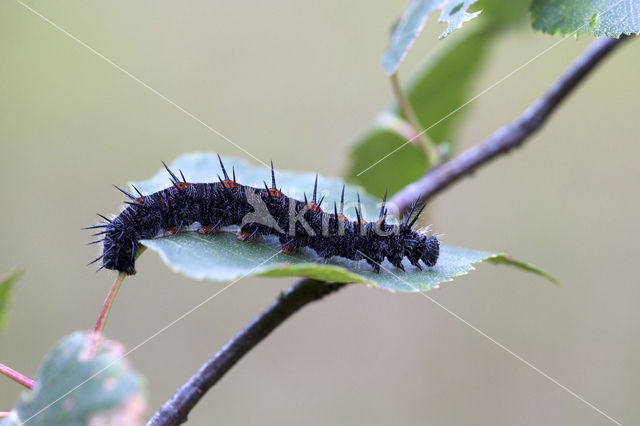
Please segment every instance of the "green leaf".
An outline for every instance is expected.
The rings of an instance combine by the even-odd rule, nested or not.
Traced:
[[[0,426],[20,425],[28,421],[29,426],[80,426],[97,424],[142,425],[146,401],[143,380],[139,374],[131,370],[123,356],[125,351],[120,344],[104,339],[99,345],[95,356],[90,356],[91,334],[77,332],[64,338],[55,345],[44,358],[36,378],[36,385],[33,390],[23,392],[16,407]]]
[[[552,34],[558,33],[578,35],[587,32],[597,36],[605,35],[616,38],[623,34],[636,34],[640,32],[640,0],[534,0],[532,7],[533,28]]]
[[[23,271],[19,269],[15,269],[4,277],[0,278],[0,328],[2,327],[4,315],[6,312],[9,300],[14,283],[18,280],[23,273]]]
[[[464,115],[466,108],[458,109],[469,100],[472,85],[483,62],[493,32],[480,30],[463,35],[444,46],[440,54],[430,57],[415,74],[408,85],[406,93],[419,120],[426,129],[429,137],[445,151],[451,151],[450,143],[454,138],[454,133]],[[397,122],[388,117],[398,117],[397,107],[393,106],[380,114],[372,128],[356,140],[351,155],[352,160],[347,175],[349,180],[375,193],[382,193],[387,185],[392,193],[414,181],[427,171],[429,165],[424,154],[396,130]]]
[[[482,15],[479,21],[484,21],[484,25],[494,30],[502,30],[523,22],[529,18],[529,12],[532,0],[479,0],[469,9],[472,11],[476,9],[482,10]]]
[[[304,276],[332,282],[360,282],[390,290],[407,291],[428,290],[442,282],[448,281],[473,269],[472,264],[494,258],[498,259],[503,256],[494,253],[443,246],[437,265],[432,269],[421,271],[410,265],[406,259],[404,265],[407,272],[396,269],[385,261],[382,265],[384,270],[380,274],[374,273],[364,260],[359,262],[335,257],[328,263],[317,263],[318,256],[310,249],[303,249],[290,256],[280,253],[279,243],[275,237],[264,237],[250,243],[238,241],[232,233],[226,232],[206,236],[193,232],[183,232],[173,236],[141,241],[143,245],[158,253],[163,261],[173,270],[192,278],[225,281],[237,279],[251,275],[269,277],[281,277]],[[213,155],[196,153],[181,156],[171,164],[171,169],[181,169],[189,181],[196,182],[211,181],[211,177],[219,173],[218,159]],[[241,160],[226,157],[224,161],[227,168],[235,167],[238,179],[241,183],[254,186],[269,176],[268,168],[250,166]],[[315,178],[315,174],[285,172],[281,171],[277,179],[285,194],[300,194],[304,191],[309,192]],[[319,188],[330,206],[339,198],[342,185],[340,179],[319,177]],[[152,192],[165,188],[168,182],[165,172],[161,171],[149,181],[136,183],[136,187]],[[365,218],[368,212],[375,214],[378,210],[375,198],[360,191]],[[357,188],[348,185],[345,199],[353,202]],[[353,209],[348,209],[345,214],[353,219]]]
[[[391,30],[388,48],[382,59],[382,64],[388,76],[395,73],[399,65],[422,30],[429,14],[437,10],[443,10],[438,22],[448,22],[447,28],[440,38],[444,37],[456,29],[461,27],[463,23],[476,17],[480,12],[467,13],[467,9],[478,0],[410,0],[409,4]]]

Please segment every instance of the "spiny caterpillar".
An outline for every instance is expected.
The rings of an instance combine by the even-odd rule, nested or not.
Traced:
[[[417,202],[413,206],[409,214],[401,224],[387,223],[386,192],[376,223],[363,220],[359,194],[355,222],[344,217],[344,185],[339,209],[334,201],[333,213],[327,213],[320,209],[324,197],[317,201],[317,175],[311,202],[304,195],[304,202],[290,198],[277,189],[273,164],[271,164],[271,188],[264,182],[264,189],[241,185],[236,181],[235,168],[230,179],[222,161],[218,155],[224,179],[218,175],[219,183],[189,183],[180,170],[181,180],[163,163],[170,176],[172,186],[145,196],[133,184],[138,197],[114,185],[128,197],[127,206],[120,214],[112,219],[99,215],[105,222],[82,229],[104,229],[96,233],[105,237],[89,244],[103,244],[103,253],[89,264],[103,260],[99,270],[103,268],[134,274],[136,254],[140,247],[140,240],[173,235],[194,224],[200,234],[212,234],[227,226],[237,225],[241,228],[236,238],[242,241],[249,241],[263,235],[274,235],[279,238],[282,253],[289,254],[298,248],[307,247],[313,249],[324,262],[337,256],[357,261],[365,259],[377,273],[385,257],[394,266],[403,270],[402,261],[406,256],[411,264],[422,270],[420,261],[430,268],[436,264],[439,254],[439,243],[437,238],[412,229],[424,206],[411,219]]]

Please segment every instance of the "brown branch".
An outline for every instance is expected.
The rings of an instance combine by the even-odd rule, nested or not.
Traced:
[[[612,51],[626,40],[628,36],[622,36],[618,39],[603,37],[595,41],[574,61],[563,75],[550,87],[548,91],[527,108],[522,114],[509,124],[500,128],[489,138],[473,146],[452,159],[433,168],[417,181],[408,185],[393,196],[390,202],[399,214],[407,211],[416,199],[420,199],[423,203],[429,200],[435,195],[462,177],[471,173],[481,166],[485,165],[497,157],[519,146],[541,127],[552,113],[590,72]]]
[[[211,387],[219,381],[240,359],[284,321],[304,306],[344,287],[345,283],[327,283],[311,279],[303,279],[284,292],[270,307],[256,318],[235,336],[208,361],[183,385],[176,392],[153,416],[146,426],[177,425],[187,422],[187,416],[191,410]]]

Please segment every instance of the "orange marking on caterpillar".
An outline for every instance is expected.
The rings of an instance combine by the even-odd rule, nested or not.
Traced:
[[[282,253],[289,255],[293,252],[295,251],[295,246],[294,246],[291,244],[286,244],[285,246],[284,244],[281,248]]]
[[[342,222],[349,222],[349,221],[346,216],[342,215],[344,214],[339,213],[336,218],[336,216],[333,216],[338,220]]]
[[[171,236],[176,234],[180,228],[177,226],[173,226],[175,227],[170,227],[165,230],[164,235],[165,236]]]
[[[144,202],[144,198],[143,197],[139,197],[135,199],[134,198],[134,203],[138,204],[142,204]]]
[[[189,184],[182,182],[178,182],[174,185],[180,189],[185,189],[189,187]]]
[[[318,207],[316,203],[312,202],[311,202],[307,204],[308,208],[312,211],[319,212],[321,212],[320,208]]]
[[[270,188],[269,191],[270,196],[275,197],[282,197],[283,195],[280,191],[274,188]]]
[[[212,225],[208,225],[206,226],[202,226],[202,227],[198,229],[198,233],[205,235],[218,232],[218,228],[217,228]]]
[[[257,236],[257,233],[253,233],[246,231],[240,231],[240,232],[237,236],[237,240],[245,242],[254,240]]]
[[[224,180],[223,183],[224,187],[229,189],[233,188],[237,188],[238,186],[238,184],[230,180]]]

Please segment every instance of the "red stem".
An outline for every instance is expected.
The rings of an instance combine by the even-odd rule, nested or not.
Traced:
[[[0,364],[0,372],[18,383],[32,390],[35,385],[35,381],[26,376],[25,376],[20,373],[1,363]]]
[[[125,272],[120,272],[116,278],[104,302],[101,310],[97,319],[92,338],[91,349],[91,353],[95,353],[96,348],[101,335],[104,330],[108,316],[116,296],[122,283],[127,276]]]

